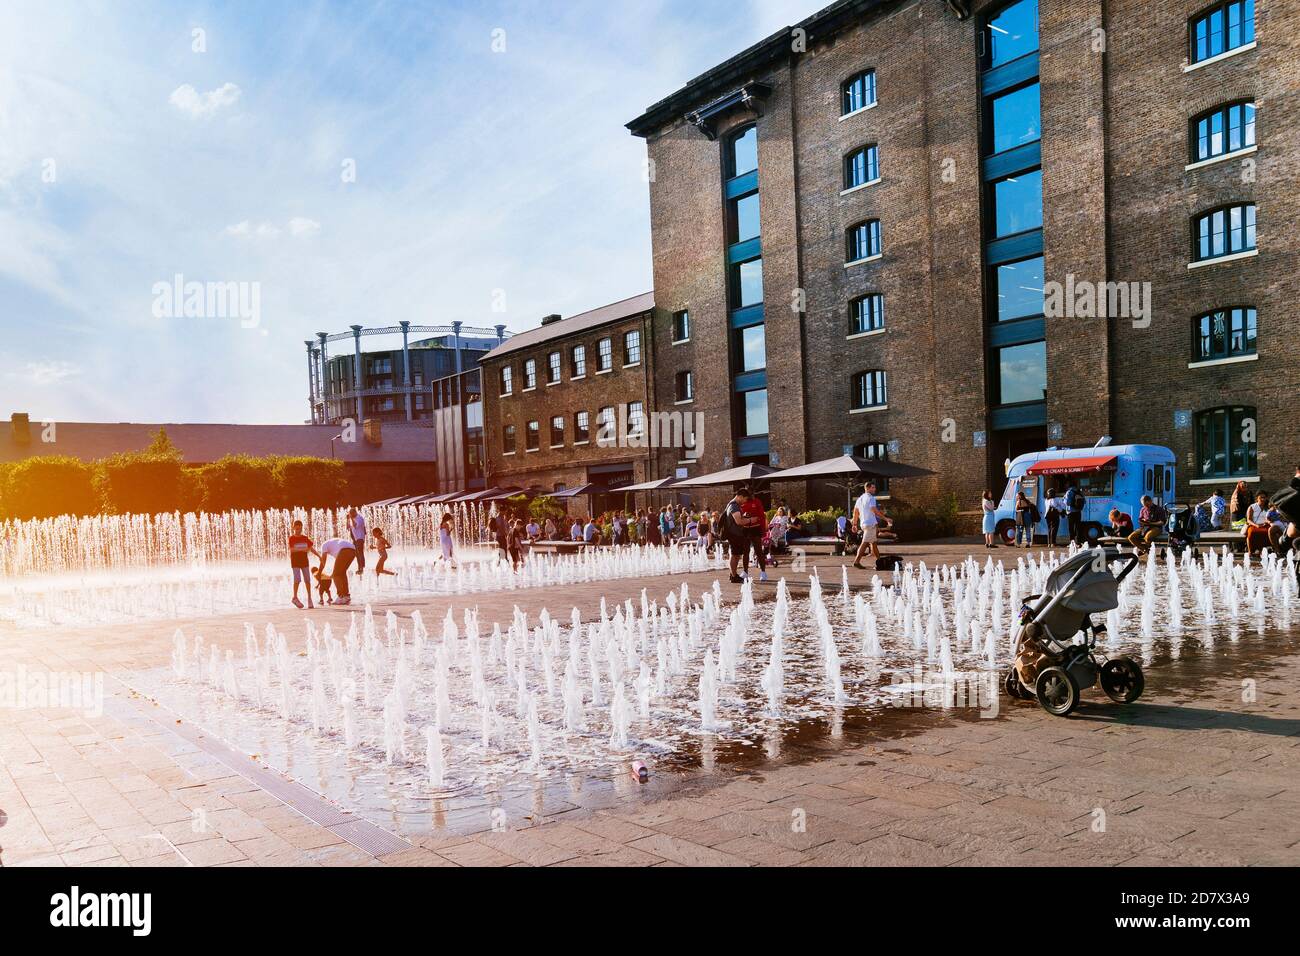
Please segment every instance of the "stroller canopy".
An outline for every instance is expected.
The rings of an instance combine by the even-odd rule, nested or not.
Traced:
[[[1118,607],[1118,581],[1109,569],[1108,555],[1100,559],[1101,570],[1093,566],[1105,552],[1097,549],[1083,551],[1061,564],[1049,577],[1045,586],[1045,597],[1063,592],[1054,610],[1064,608],[1077,614],[1088,614],[1108,611]],[[1088,568],[1072,586],[1071,581],[1084,567]]]

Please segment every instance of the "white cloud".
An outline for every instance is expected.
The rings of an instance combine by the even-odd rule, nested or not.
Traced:
[[[295,217],[289,221],[288,226],[290,233],[295,237],[308,237],[316,235],[320,232],[321,226],[319,222],[308,218],[300,217]]]
[[[67,379],[81,374],[81,368],[74,364],[64,361],[38,361],[27,363],[22,372],[16,375],[35,386],[46,386],[58,384]]]
[[[224,234],[228,236],[240,238],[274,239],[280,237],[281,231],[275,224],[265,221],[255,224],[248,220],[244,220],[240,222],[226,227]]]
[[[227,82],[218,88],[201,94],[190,84],[184,84],[173,91],[169,98],[169,102],[178,109],[194,118],[200,118],[211,115],[224,107],[231,106],[240,98],[241,90],[237,85]]]

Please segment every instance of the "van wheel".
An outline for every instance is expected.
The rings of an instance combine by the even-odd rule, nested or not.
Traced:
[[[1043,709],[1054,716],[1068,716],[1076,707],[1080,698],[1080,689],[1078,684],[1070,673],[1060,667],[1049,667],[1040,672],[1036,684],[1036,696]]]
[[[1010,519],[1004,519],[996,524],[995,529],[996,536],[1005,546],[1013,546],[1015,542],[1015,522]]]

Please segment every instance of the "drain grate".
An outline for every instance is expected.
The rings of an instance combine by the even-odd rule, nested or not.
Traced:
[[[380,827],[338,808],[313,791],[294,780],[288,779],[254,762],[248,757],[195,725],[176,721],[174,713],[159,705],[146,707],[143,701],[131,701],[111,694],[105,701],[105,711],[131,725],[140,726],[153,725],[166,730],[206,754],[214,758],[318,825],[325,828],[360,849],[377,857],[412,849],[412,845]]]

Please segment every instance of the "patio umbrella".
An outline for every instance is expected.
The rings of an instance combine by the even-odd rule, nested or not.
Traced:
[[[605,485],[589,483],[573,488],[547,494],[546,496],[554,499],[567,500],[583,496],[613,493]],[[619,489],[620,492],[626,489]]]
[[[617,489],[621,492],[631,492],[654,491],[664,490],[679,483],[680,479],[672,478],[663,478]]]
[[[677,488],[711,487],[744,484],[759,481],[767,481],[775,469],[763,465],[751,463],[722,471],[677,481],[673,486]]]
[[[883,460],[874,460],[852,455],[843,455],[838,457],[770,473],[765,478],[769,481],[779,481],[842,477],[911,478],[930,476],[936,472],[915,466]]]

